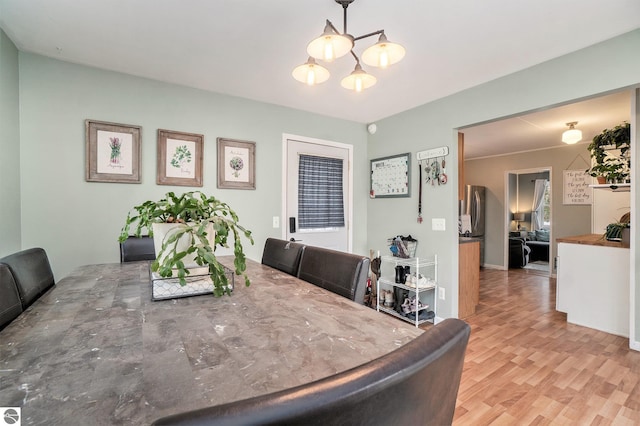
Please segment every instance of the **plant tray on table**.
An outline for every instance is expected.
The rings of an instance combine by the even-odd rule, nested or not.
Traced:
[[[229,236],[233,238],[234,263],[235,273],[245,277],[245,285],[249,286],[250,282],[245,273],[246,261],[241,239],[241,234],[253,245],[252,233],[239,224],[237,214],[225,203],[212,196],[208,196],[198,191],[192,191],[178,196],[170,191],[163,199],[156,201],[147,201],[133,208],[128,214],[119,238],[122,243],[130,234],[140,237],[145,229],[153,237],[156,254],[156,259],[151,265],[151,274],[159,279],[175,278],[181,287],[187,285],[189,276],[208,275],[211,281],[213,294],[217,296],[231,293],[232,286],[229,282],[228,271],[218,260],[215,255],[216,246],[229,247],[228,242]]]
[[[151,292],[151,299],[155,301],[210,294],[214,293],[214,285],[206,267],[189,269],[189,275],[185,277],[186,284],[181,284],[179,279],[171,277],[167,278],[162,277],[156,272],[150,270]],[[227,287],[229,291],[233,291],[234,287],[234,271],[224,266],[228,282]]]

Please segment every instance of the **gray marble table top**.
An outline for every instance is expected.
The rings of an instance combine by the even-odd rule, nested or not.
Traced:
[[[147,262],[83,266],[61,281],[0,333],[0,406],[21,406],[23,425],[28,424],[148,424],[162,416],[260,395],[305,383],[354,367],[396,349],[423,332],[408,324],[268,267],[250,261],[247,270],[252,283],[248,288],[238,279],[232,296],[218,298],[208,295],[152,302]]]

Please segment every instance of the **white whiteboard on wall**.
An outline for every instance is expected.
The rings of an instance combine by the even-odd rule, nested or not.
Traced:
[[[370,190],[370,198],[376,198],[405,197],[410,197],[410,170],[411,164],[410,157],[410,153],[403,154],[370,160],[371,185]]]
[[[592,189],[589,185],[593,179],[584,171],[580,170],[563,170],[563,204],[568,205],[592,205]]]

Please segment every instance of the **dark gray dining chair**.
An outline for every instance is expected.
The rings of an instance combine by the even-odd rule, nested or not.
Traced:
[[[44,249],[40,248],[33,248],[15,253],[0,259],[0,263],[8,265],[16,284],[22,305],[24,310],[51,287],[55,284],[54,277],[47,255]]]
[[[403,346],[390,353],[368,363],[314,382],[277,392],[235,402],[165,417],[153,423],[158,426],[174,425],[187,426],[205,425],[214,426],[279,425],[331,426],[385,425],[448,425],[452,424],[470,330],[466,323],[457,319],[446,319]]]
[[[120,262],[126,262],[150,260],[155,260],[156,258],[153,238],[145,235],[140,237],[133,236],[129,236],[125,241],[120,243]]]
[[[293,276],[297,276],[301,257],[305,247],[304,245],[290,241],[272,238],[267,238],[265,244],[261,263],[277,269]]]
[[[306,246],[301,258],[298,274],[299,278],[359,303],[364,303],[364,297],[367,285],[367,279],[371,260],[367,257],[334,250],[312,246]]]
[[[22,305],[15,281],[8,265],[0,262],[0,330],[2,329],[21,314],[23,310]]]

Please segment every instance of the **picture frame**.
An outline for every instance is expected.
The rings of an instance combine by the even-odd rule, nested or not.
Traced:
[[[217,138],[217,166],[218,170],[217,187],[223,189],[244,189],[255,190],[256,186],[255,179],[255,154],[256,146],[255,142],[246,141],[223,138]]]
[[[123,124],[85,119],[85,181],[90,182],[133,183],[141,183],[141,126]]]
[[[158,129],[157,136],[157,174],[156,183],[159,185],[167,185],[203,187],[203,156],[204,136],[201,134],[189,133],[163,129]]]
[[[411,197],[411,192],[410,180],[411,176],[411,153],[405,153],[397,155],[389,156],[370,160],[370,198],[392,198]]]

